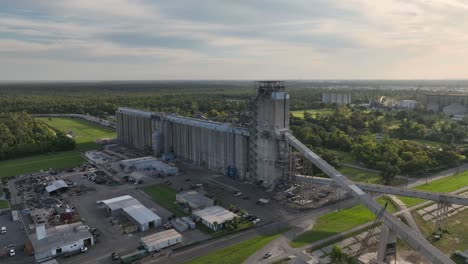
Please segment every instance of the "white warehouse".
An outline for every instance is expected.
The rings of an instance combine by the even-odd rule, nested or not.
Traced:
[[[159,251],[164,248],[177,244],[182,242],[182,235],[175,230],[174,229],[170,229],[165,231],[160,232],[147,236],[143,237],[140,239],[140,243],[148,252]]]
[[[237,216],[233,213],[220,206],[211,206],[213,207],[208,207],[202,210],[192,212],[195,219],[202,222],[206,226],[215,231],[221,229],[226,221],[232,220],[232,219]]]
[[[133,224],[137,226],[139,230],[143,232],[147,230],[151,227],[157,227],[161,225],[161,218],[152,211],[143,205],[136,199],[129,195],[117,197],[110,199],[96,202],[99,204],[104,204],[108,212],[109,213],[114,216],[119,215],[125,215]]]
[[[57,226],[46,229],[44,224],[37,225],[35,234],[30,235],[30,240],[34,249],[34,254],[37,262],[41,262],[50,259],[54,258],[68,252],[79,251],[81,247],[88,247],[94,244],[94,240],[92,235],[84,224],[80,222],[71,224]]]

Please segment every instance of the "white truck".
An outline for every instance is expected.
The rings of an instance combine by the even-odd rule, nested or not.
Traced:
[[[147,252],[151,252],[155,251],[157,252],[165,248],[182,242],[182,235],[175,230],[174,229],[170,229],[165,231],[160,232],[144,237],[143,236],[140,240],[140,244],[145,248]]]

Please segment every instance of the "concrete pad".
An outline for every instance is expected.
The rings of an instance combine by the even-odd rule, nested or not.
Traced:
[[[429,221],[435,218],[431,215],[429,213],[428,215],[424,215],[422,218],[426,221]]]
[[[313,257],[319,258],[325,255],[323,251],[319,250],[315,250],[317,251],[314,251],[311,253],[308,254],[311,255]]]
[[[425,210],[421,209],[416,211],[418,212],[417,213],[422,216],[423,215],[427,213]]]
[[[331,253],[332,249],[334,246],[335,245],[329,245],[323,248],[320,249],[324,252],[324,253],[329,254]]]
[[[342,247],[343,248],[348,246],[357,242],[353,237],[350,237],[344,240],[339,243],[340,247]]]
[[[355,239],[358,241],[362,241],[367,236],[368,232],[367,231],[362,233],[361,233],[355,236]]]
[[[354,245],[349,246],[349,248],[352,252],[353,253],[357,252],[361,247],[361,243],[355,243],[357,244],[352,244]]]

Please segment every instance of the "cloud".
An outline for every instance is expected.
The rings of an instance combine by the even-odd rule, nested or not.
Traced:
[[[15,77],[30,79],[54,79],[60,77],[78,79],[207,79],[272,77],[277,78],[419,78],[443,77],[461,78],[468,65],[468,19],[465,14],[468,9],[468,3],[458,0],[437,1],[433,0],[383,0],[379,1],[363,0],[290,0],[229,1],[209,0],[200,1],[102,0],[65,0],[59,1],[3,0],[0,14],[0,69],[8,68],[6,60],[20,66],[0,72],[0,80]],[[42,76],[25,71],[20,74],[11,74],[12,69],[28,69],[27,64],[38,66],[43,62],[46,66],[40,72]],[[105,68],[114,69],[113,73],[105,72]],[[444,66],[435,66],[442,61]],[[91,75],[89,69],[95,69]]]

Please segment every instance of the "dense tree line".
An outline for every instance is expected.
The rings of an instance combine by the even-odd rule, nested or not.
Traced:
[[[53,151],[74,150],[75,144],[74,140],[66,136],[63,132],[55,130],[44,123],[33,118],[28,114],[23,112],[19,113],[8,113],[2,112],[0,115],[0,160],[8,159],[26,156],[34,154],[43,153]]]
[[[179,81],[171,82],[107,82],[85,83],[48,83],[0,84],[0,107],[6,112],[17,112],[24,111],[31,114],[63,113],[89,114],[101,117],[112,115],[119,106],[125,106],[154,111],[171,112],[187,116],[203,115],[209,118],[230,121],[229,116],[233,116],[240,111],[247,111],[250,107],[250,100],[255,94],[253,81]],[[330,90],[330,85],[339,87],[340,83],[314,82],[301,82],[287,81],[286,86],[291,99],[291,110],[298,110],[325,107],[321,102],[321,93],[326,92],[344,92],[352,94],[355,102],[367,102],[383,95],[395,98],[410,98],[424,100],[420,93],[414,90],[404,92],[391,90],[379,90],[381,86],[373,82],[355,82],[343,83],[343,88]],[[364,84],[365,89],[359,87]]]
[[[415,142],[409,141],[404,139],[431,139],[447,143],[453,143],[462,142],[468,135],[467,125],[456,123],[442,115],[420,119],[420,115],[406,111],[382,113],[378,111],[364,112],[358,109],[352,109],[348,107],[338,107],[333,110],[332,114],[314,116],[306,112],[304,114],[304,119],[291,117],[291,128],[295,136],[310,147],[316,150],[322,157],[333,165],[337,165],[339,161],[338,157],[326,149],[334,149],[352,153],[354,157],[368,167],[380,170],[384,181],[389,183],[398,173],[416,175],[420,175],[426,172],[454,166],[461,160],[466,152],[466,148],[457,148],[453,145],[446,144],[441,147],[431,147]],[[395,122],[401,124],[395,126]],[[413,117],[409,118],[410,113]]]

